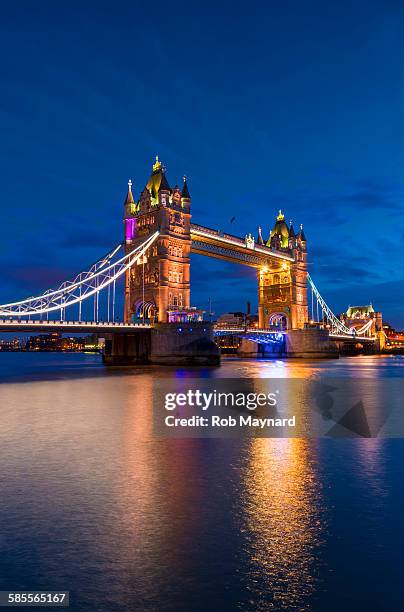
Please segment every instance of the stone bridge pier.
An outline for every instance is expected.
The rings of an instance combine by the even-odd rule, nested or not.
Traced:
[[[103,360],[106,365],[144,365],[148,364],[155,365],[214,366],[220,364],[220,350],[214,342],[212,324],[205,322],[189,322],[176,324],[168,323],[157,324],[153,328],[132,333],[115,333],[106,338],[105,350]]]

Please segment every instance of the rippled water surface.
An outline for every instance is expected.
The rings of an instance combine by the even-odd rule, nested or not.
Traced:
[[[322,375],[357,378],[395,378],[404,376],[404,358],[359,357],[328,361],[248,361],[226,360],[220,368],[201,370],[150,368],[105,370],[98,356],[55,354],[0,354],[0,590],[70,590],[71,609],[108,611],[123,610],[400,610],[404,609],[403,583],[404,513],[404,441],[388,439],[155,439],[152,429],[152,397],[155,378],[171,376],[254,377],[316,377]]]

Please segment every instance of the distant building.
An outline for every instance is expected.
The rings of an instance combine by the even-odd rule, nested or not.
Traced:
[[[245,324],[246,318],[246,314],[242,312],[228,312],[230,313],[225,313],[219,316],[217,320],[217,326],[223,326],[230,327],[232,326],[239,327]]]
[[[94,352],[103,351],[105,346],[105,338],[101,338],[96,334],[92,334],[84,338],[84,352]]]
[[[0,340],[0,351],[7,352],[14,351],[18,351],[22,350],[22,343],[20,339],[18,338],[12,338],[14,339],[4,340]]]
[[[236,311],[238,312],[233,312],[225,313],[219,316],[217,320],[217,325],[221,326],[234,327],[238,327],[247,325],[249,327],[258,327],[258,315],[250,315],[252,314]]]
[[[25,346],[25,350],[30,351],[51,351],[74,352],[84,351],[85,341],[83,338],[69,337],[63,337],[61,333],[54,332],[56,333],[43,334],[32,336],[28,339]]]
[[[385,335],[386,341],[385,346],[385,350],[390,351],[404,352],[404,331],[399,331],[395,330],[392,326],[387,323],[383,323],[383,331]]]
[[[247,326],[249,328],[254,327],[258,327],[258,315],[253,315],[242,312],[228,312],[230,313],[225,313],[218,317],[216,325],[222,328],[235,329],[242,329]],[[215,338],[215,341],[220,348],[222,353],[236,353],[241,343],[241,339],[237,334],[233,335],[230,333],[223,336],[219,336]]]

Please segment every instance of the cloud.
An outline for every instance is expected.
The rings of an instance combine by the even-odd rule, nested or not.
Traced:
[[[42,294],[46,289],[58,287],[63,281],[74,277],[74,272],[70,269],[61,266],[43,265],[34,265],[16,264],[7,268],[2,275],[2,284],[1,291],[2,297],[1,302],[23,299],[32,295]]]
[[[89,229],[84,230],[80,229],[74,231],[72,230],[67,233],[62,239],[58,245],[64,248],[86,248],[99,247],[103,249],[107,249],[113,246],[111,235],[108,231]]]
[[[274,208],[279,207],[286,211],[296,211],[297,204],[299,208],[299,217],[306,217],[306,224],[317,220],[334,225],[341,225],[367,213],[377,211],[402,212],[404,208],[404,184],[390,181],[379,182],[365,178],[360,180],[341,183],[331,186],[313,186],[288,192],[273,193],[270,197]],[[266,195],[262,193],[262,198]]]
[[[402,209],[402,203],[393,199],[395,198],[394,194],[368,188],[369,189],[362,189],[338,196],[334,196],[335,201],[336,203],[340,202],[353,206],[357,205],[366,210],[374,209],[391,210],[398,210]]]
[[[334,284],[339,282],[353,284],[361,284],[364,279],[375,279],[375,273],[373,269],[355,265],[345,266],[342,261],[338,263],[323,264],[324,273],[323,271],[321,276],[326,277],[328,283]]]

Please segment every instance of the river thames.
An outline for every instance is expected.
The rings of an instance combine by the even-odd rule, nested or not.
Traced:
[[[356,357],[325,361],[243,361],[225,358],[220,368],[202,370],[161,368],[105,369],[99,355],[36,353],[0,353],[0,458],[0,537],[1,590],[70,590],[70,609],[88,611],[161,610],[356,610],[404,610],[404,566],[402,562],[404,539],[404,443],[402,439],[273,439],[269,438],[159,439],[153,435],[152,387],[158,377],[303,378],[322,376],[357,379],[394,379],[404,375],[404,357]]]

